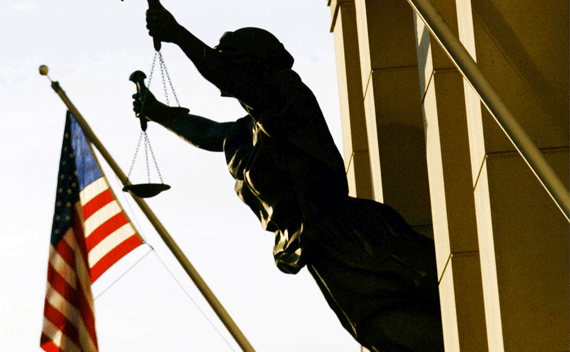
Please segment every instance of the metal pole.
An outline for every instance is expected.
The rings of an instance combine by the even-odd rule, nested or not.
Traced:
[[[249,342],[199,274],[167,231],[143,199],[135,196],[133,198],[181,265],[190,277],[227,329],[244,352],[256,352]],[[125,186],[130,184],[127,178],[120,168],[91,129],[85,120],[69,99],[63,90],[57,82],[52,81],[51,85],[55,92],[57,93],[81,126],[87,139],[96,147],[122,183]]]
[[[546,160],[540,151],[522,128],[479,68],[474,60],[456,36],[438,11],[429,0],[407,0],[420,18],[424,21],[429,30],[449,56],[453,62],[478,95],[480,99],[489,111],[547,191],[568,221],[570,221],[570,194]]]

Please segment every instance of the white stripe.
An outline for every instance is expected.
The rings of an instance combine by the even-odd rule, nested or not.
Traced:
[[[90,250],[88,255],[89,261],[89,265],[92,269],[97,263],[97,262],[113,249],[124,241],[130,237],[135,234],[135,230],[130,222],[124,225],[108,236],[96,246]]]
[[[90,234],[106,221],[122,211],[117,201],[113,200],[113,201],[109,203],[97,211],[87,219],[84,224],[85,237],[88,238]]]
[[[78,309],[68,301],[48,283],[48,288],[46,298],[49,304],[56,309],[72,323],[77,328],[79,337],[81,344],[85,351],[96,351],[96,348],[87,329]]]
[[[75,343],[64,335],[63,332],[46,318],[44,318],[44,323],[42,332],[58,347],[63,350],[67,352],[82,352]]]
[[[106,181],[105,177],[101,177],[94,181],[83,189],[80,193],[80,197],[81,205],[83,206],[89,202],[92,199],[98,195],[110,187]]]
[[[63,278],[71,287],[76,288],[76,274],[74,270],[61,256],[57,251],[53,245],[50,245],[50,262],[52,266]],[[71,229],[68,233],[72,231]]]

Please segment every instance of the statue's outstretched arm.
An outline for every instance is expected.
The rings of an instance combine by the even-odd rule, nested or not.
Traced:
[[[160,124],[178,135],[190,143],[199,148],[211,151],[223,151],[223,145],[227,134],[233,125],[233,122],[223,123],[219,123],[196,115],[188,114],[188,109],[177,107],[170,107],[158,101],[150,91],[147,91],[143,107],[139,93],[133,95],[133,109],[137,115]]]
[[[234,123],[232,122],[220,123],[195,115],[189,114],[173,121],[163,124],[163,126],[175,133],[188,142],[197,147],[205,150],[219,152],[223,151],[224,141],[229,131],[232,127]]]

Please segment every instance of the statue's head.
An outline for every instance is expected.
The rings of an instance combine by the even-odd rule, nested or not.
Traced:
[[[214,48],[224,55],[241,64],[258,66],[262,70],[266,72],[272,72],[291,68],[293,64],[294,59],[274,35],[263,29],[249,27],[236,30],[233,32],[226,32],[221,38],[219,44]]]

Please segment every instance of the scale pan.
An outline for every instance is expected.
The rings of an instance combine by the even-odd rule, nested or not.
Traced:
[[[145,183],[147,184],[133,184],[125,186],[122,190],[126,192],[130,191],[131,193],[140,198],[148,198],[153,197],[157,195],[163,191],[165,191],[171,188],[168,184]]]

